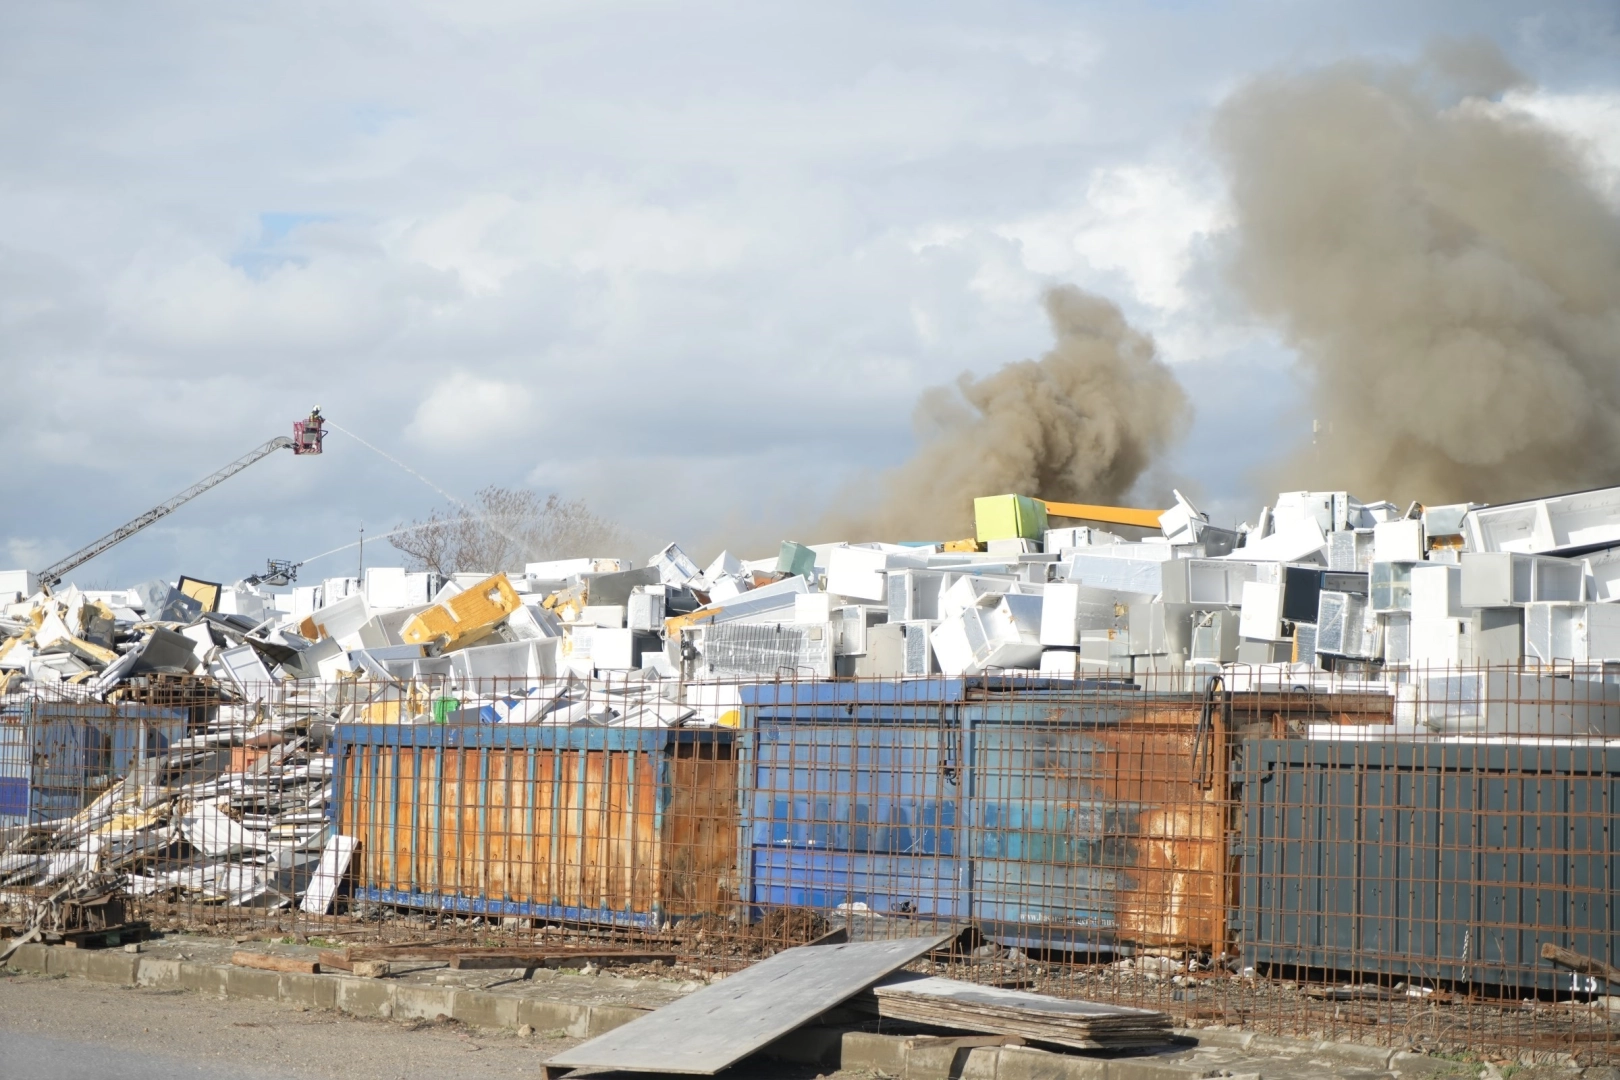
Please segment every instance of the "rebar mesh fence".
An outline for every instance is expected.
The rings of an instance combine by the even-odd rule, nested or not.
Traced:
[[[951,956],[922,964],[953,977],[1167,1011],[1179,1022],[1493,1055],[1572,1054],[1585,1063],[1620,1059],[1620,1013],[1609,1010],[1620,932],[1620,688],[1602,668],[1411,671],[1388,684],[1351,673],[1296,682],[1231,668],[1137,684],[1004,678],[695,683],[583,680],[447,686],[355,682],[229,687],[175,678],[122,687],[115,702],[76,700],[69,686],[0,702],[0,892],[16,914],[32,897],[92,870],[122,874],[133,920],[223,934],[285,934],[328,943],[423,941],[477,945],[566,940],[653,943],[684,965],[723,971],[834,931],[865,938],[962,929]]]

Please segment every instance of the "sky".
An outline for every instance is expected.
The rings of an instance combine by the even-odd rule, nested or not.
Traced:
[[[321,458],[276,453],[77,571],[69,580],[99,588],[182,574],[227,582],[261,569],[266,558],[303,560],[384,532],[491,483],[559,493],[624,524],[650,552],[668,540],[712,556],[729,529],[756,538],[812,519],[912,452],[911,410],[922,390],[1043,353],[1052,340],[1039,300],[1049,286],[1071,282],[1115,300],[1176,370],[1197,412],[1183,439],[1143,484],[1183,489],[1223,524],[1255,517],[1264,467],[1308,437],[1311,419],[1295,358],[1222,284],[1229,211],[1207,132],[1214,109],[1249,78],[1355,58],[1406,61],[1441,37],[1489,40],[1534,82],[1516,104],[1580,137],[1605,175],[1620,177],[1620,3],[1373,2],[861,3],[364,2],[248,4],[64,2],[0,6],[0,568],[42,568],[271,438],[318,404],[336,426]],[[355,572],[351,548],[311,561],[300,580]],[[365,562],[399,564],[399,554],[373,539]]]

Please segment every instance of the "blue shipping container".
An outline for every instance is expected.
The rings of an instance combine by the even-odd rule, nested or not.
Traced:
[[[186,734],[186,712],[147,706],[93,702],[28,702],[0,709],[0,825],[37,824],[73,815],[130,772],[139,761],[155,755]]]
[[[755,908],[786,905],[828,910],[855,904],[879,914],[954,919],[967,913],[971,885],[960,834],[962,818],[961,750],[956,708],[965,693],[962,680],[918,680],[870,683],[767,684],[742,688],[749,759],[742,766],[752,781],[745,814],[747,894]]]

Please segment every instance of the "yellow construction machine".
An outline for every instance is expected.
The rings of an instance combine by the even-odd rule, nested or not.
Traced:
[[[1133,526],[1150,529],[1159,529],[1162,510],[1144,509],[1088,504],[1063,503],[1042,500],[1049,517],[1067,518],[1102,523]]]

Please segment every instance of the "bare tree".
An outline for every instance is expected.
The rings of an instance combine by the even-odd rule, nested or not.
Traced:
[[[531,490],[491,486],[476,492],[471,506],[436,509],[424,520],[413,522],[389,542],[407,556],[407,568],[414,571],[428,570],[447,575],[459,572],[513,570],[530,561],[614,553],[627,539],[618,525],[594,514],[582,500],[565,501],[555,493],[544,496]]]

